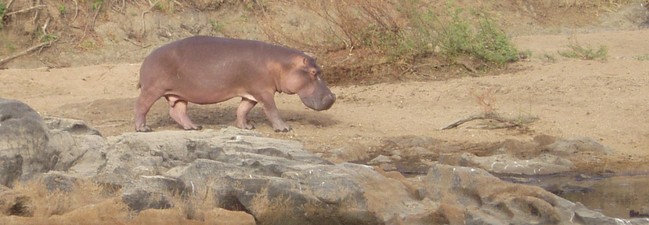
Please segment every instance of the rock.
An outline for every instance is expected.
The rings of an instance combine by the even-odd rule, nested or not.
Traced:
[[[138,212],[145,209],[166,209],[174,206],[173,202],[171,198],[184,195],[185,191],[185,186],[183,182],[177,179],[161,176],[141,176],[132,183],[125,186],[122,190],[122,200],[128,205],[130,209]]]
[[[40,176],[40,183],[44,184],[47,190],[53,192],[53,191],[72,192],[77,184],[78,179],[66,174],[59,171],[50,171],[45,173]]]
[[[14,181],[19,179],[26,180],[39,173],[46,172],[53,168],[58,159],[58,152],[54,151],[48,147],[49,136],[47,127],[44,124],[39,114],[26,104],[15,100],[0,99],[0,184],[8,186],[12,186]]]
[[[93,135],[102,136],[99,131],[87,125],[84,121],[64,118],[52,117],[44,117],[43,120],[48,129],[53,130],[66,132],[72,135]]]
[[[174,206],[171,199],[170,200],[170,195],[156,191],[154,192],[138,188],[133,188],[135,189],[125,192],[122,196],[122,201],[132,210],[138,212],[147,209],[165,209],[170,208]]]
[[[385,163],[389,163],[392,162],[392,159],[389,157],[382,155],[380,155],[376,157],[368,162],[369,165],[373,165]]]
[[[568,156],[580,152],[591,152],[603,154],[611,154],[613,151],[609,148],[595,141],[591,138],[585,137],[580,138],[567,140],[563,139],[558,140],[551,144],[541,146],[543,149],[553,153],[554,154],[560,156]]]
[[[554,174],[571,171],[574,165],[571,161],[560,157],[548,154],[542,154],[530,159],[520,159],[508,154],[502,154],[480,157],[469,153],[465,153],[460,156],[462,163],[459,165],[481,168],[492,173],[507,175],[545,175]]]
[[[471,153],[457,154],[462,147],[425,137],[400,137],[384,142],[380,152],[390,156],[379,156],[373,160],[379,167],[348,163],[335,164],[307,151],[300,142],[267,138],[254,132],[232,128],[196,131],[162,131],[147,133],[129,133],[105,138],[81,121],[56,118],[41,120],[37,113],[24,104],[16,101],[0,100],[0,183],[8,187],[16,180],[38,177],[49,191],[74,192],[84,190],[77,187],[90,179],[120,196],[97,204],[91,204],[46,219],[60,223],[74,223],[88,218],[87,223],[124,223],[129,211],[140,213],[135,220],[140,224],[176,223],[187,224],[213,224],[231,217],[242,224],[539,224],[649,224],[645,219],[622,220],[608,217],[561,198],[538,187],[504,182],[489,173],[520,175],[553,174],[570,171],[574,166],[567,155],[582,152],[608,153],[609,149],[589,139],[564,140],[547,136],[536,138],[535,142],[505,141]],[[25,195],[4,187],[0,192],[0,210],[6,215],[32,216],[35,204]],[[401,171],[412,163],[426,176],[407,178],[395,172],[384,171],[396,169]]]
[[[444,205],[437,213],[443,218],[445,223],[458,224],[601,224],[649,224],[649,220],[639,219],[627,220],[607,217],[600,213],[589,209],[580,204],[576,204],[557,196],[538,187],[504,182],[482,169],[435,164],[423,181],[424,189],[423,193],[426,198]]]

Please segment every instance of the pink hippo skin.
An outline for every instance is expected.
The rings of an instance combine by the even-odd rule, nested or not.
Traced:
[[[291,128],[281,119],[274,100],[274,93],[297,94],[305,106],[318,111],[329,109],[335,101],[336,97],[330,90],[320,76],[320,69],[312,58],[300,51],[257,41],[201,36],[195,36],[169,43],[155,50],[145,58],[140,70],[139,86],[142,90],[135,104],[135,129],[139,132],[152,131],[146,124],[146,115],[153,104],[161,97],[165,97],[170,106],[169,115],[186,130],[194,130],[203,128],[194,124],[186,113],[188,102],[199,104],[209,104],[221,102],[236,97],[241,97],[241,102],[237,110],[236,126],[245,129],[254,129],[247,121],[247,114],[258,102],[262,103],[265,114],[276,131],[288,132]]]

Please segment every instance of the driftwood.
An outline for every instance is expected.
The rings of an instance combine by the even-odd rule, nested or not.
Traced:
[[[472,115],[458,120],[440,129],[441,130],[445,130],[455,128],[467,122],[475,120],[494,120],[503,124],[502,125],[491,127],[491,129],[509,128],[514,127],[523,127],[527,124],[533,122],[538,118],[531,117],[524,120],[517,119],[513,119],[505,118],[495,113],[482,113],[480,114]]]
[[[12,60],[19,57],[27,54],[35,50],[40,49],[45,47],[49,47],[52,43],[56,41],[57,40],[53,40],[53,41],[46,42],[35,45],[23,51],[17,53],[5,58],[1,59],[0,60],[0,65],[3,65]]]

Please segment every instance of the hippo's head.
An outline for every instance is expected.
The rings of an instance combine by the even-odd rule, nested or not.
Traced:
[[[320,69],[316,64],[313,58],[306,56],[301,56],[298,65],[291,69],[284,77],[282,84],[283,85],[282,89],[286,92],[292,94],[297,94],[305,106],[318,111],[330,109],[336,99],[336,97],[327,86],[325,82],[321,77],[320,73]]]

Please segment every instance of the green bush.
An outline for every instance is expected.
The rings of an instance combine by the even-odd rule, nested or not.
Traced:
[[[6,9],[7,11],[6,6],[4,2],[0,2],[0,31],[3,27],[3,23],[4,21],[2,17],[4,16]]]
[[[636,56],[633,58],[640,61],[649,61],[649,53],[647,54]]]
[[[511,41],[509,37],[488,18],[484,17],[479,21],[480,28],[475,36],[472,48],[475,55],[485,61],[502,65],[504,63],[516,61],[519,59],[519,53]]]
[[[386,0],[332,0],[330,1],[307,1],[299,3],[304,8],[312,11],[313,15],[320,17],[325,23],[317,31],[324,40],[317,42],[302,42],[304,33],[296,34],[288,33],[279,25],[272,27],[265,27],[265,31],[271,40],[278,42],[288,42],[327,52],[338,51],[344,49],[363,49],[385,59],[377,61],[383,63],[403,65],[410,67],[431,57],[447,60],[449,64],[453,64],[459,57],[466,56],[483,61],[485,65],[500,65],[520,59],[518,51],[509,38],[486,14],[475,13],[468,15],[465,9],[449,4],[444,9],[440,10],[432,6],[430,2],[419,0],[390,1]]]
[[[436,26],[437,17],[431,9],[419,10],[417,7],[419,0],[406,0],[401,2],[396,6],[399,12],[408,22],[408,27],[401,27],[390,35],[383,36],[393,40],[383,42],[391,44],[382,47],[387,55],[392,61],[399,60],[411,61],[416,58],[421,57],[426,57],[432,54],[435,47],[439,41]]]
[[[570,49],[562,51],[558,51],[558,54],[564,57],[571,58],[575,58],[587,60],[597,60],[595,59],[603,60],[607,59],[608,50],[606,46],[602,45],[596,50],[590,47],[585,47],[577,42],[567,45],[567,47]]]
[[[479,20],[475,26],[463,14],[464,9],[458,8],[453,8],[450,14],[450,22],[445,25],[441,24],[442,35],[440,44],[443,48],[446,55],[451,58],[454,58],[461,55],[469,55],[480,59],[485,62],[500,65],[519,60],[519,52],[508,37],[490,18],[485,15],[479,15]]]
[[[460,15],[463,10],[458,8],[452,11],[451,16],[450,14],[451,19],[448,24],[441,26],[441,45],[446,55],[453,58],[458,56],[462,54],[469,54],[472,52],[473,33],[471,30],[470,25],[466,20],[461,18]]]

